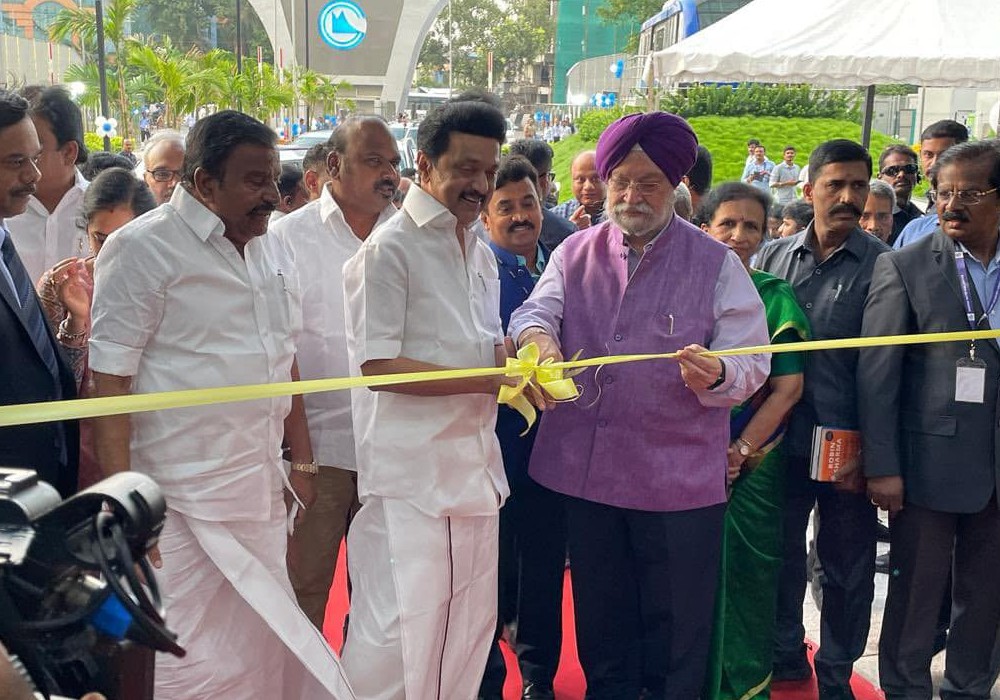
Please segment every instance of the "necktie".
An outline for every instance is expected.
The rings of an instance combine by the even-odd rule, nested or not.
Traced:
[[[46,327],[46,320],[36,299],[30,278],[18,255],[8,232],[0,249],[5,264],[14,283],[14,290],[21,307],[21,313],[31,339],[56,383],[59,387],[59,369],[55,351]]]

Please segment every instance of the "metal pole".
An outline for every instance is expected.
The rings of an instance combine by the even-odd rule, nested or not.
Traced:
[[[866,87],[863,115],[862,134],[862,145],[866,150],[870,147],[871,137],[873,116],[875,92],[875,85],[870,85]]]
[[[453,35],[452,12],[452,2],[449,0],[448,6],[449,12],[449,16],[448,21],[449,25],[449,29],[448,33],[449,37],[449,98],[453,97],[453,76],[454,72],[453,49]]]
[[[105,38],[103,6],[102,0],[95,0],[95,15],[97,34],[97,56],[98,66],[101,110],[104,117],[108,119],[109,111],[106,77],[105,44]],[[111,151],[111,141],[109,136],[105,135],[104,140],[104,151]],[[128,115],[121,115],[122,119],[126,119]]]
[[[236,65],[238,74],[242,74],[242,57],[243,53],[242,36],[242,23],[241,18],[242,14],[241,7],[242,3],[241,0],[236,0],[236,36],[235,41],[236,47]]]
[[[305,68],[308,72],[310,68],[310,32],[311,22],[309,10],[309,0],[304,0],[304,29],[305,51],[304,60],[305,58]]]

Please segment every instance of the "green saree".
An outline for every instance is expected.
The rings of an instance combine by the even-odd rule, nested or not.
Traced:
[[[780,441],[786,425],[781,425],[762,448],[763,456],[748,459],[748,468],[733,484],[725,518],[720,576],[710,657],[702,700],[748,700],[752,698],[769,698],[777,586],[783,554],[782,533],[785,476]],[[785,281],[760,271],[751,271],[751,278],[764,303],[771,343],[784,343],[808,340],[810,333],[808,320],[796,301],[793,290]],[[731,417],[731,433],[737,437],[770,391],[766,384],[755,396],[733,409]],[[804,359],[801,353],[772,354],[771,377],[803,373]]]

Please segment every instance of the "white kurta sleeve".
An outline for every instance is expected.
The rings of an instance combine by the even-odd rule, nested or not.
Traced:
[[[400,357],[406,320],[408,267],[400,246],[369,240],[343,267],[345,302],[349,336],[354,341],[353,354],[355,363],[359,367],[369,360],[392,359]]]
[[[144,347],[162,319],[165,295],[164,288],[165,271],[143,239],[144,232],[134,229],[130,231],[120,231],[109,239],[102,248],[95,266],[95,283],[92,307],[92,331],[89,343],[89,368],[94,371],[117,376],[135,376]]]

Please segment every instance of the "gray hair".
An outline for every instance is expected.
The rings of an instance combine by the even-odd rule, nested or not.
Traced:
[[[687,186],[682,182],[677,185],[674,192],[674,210],[676,214],[686,221],[690,222],[693,214],[693,204],[690,192]]]
[[[870,182],[870,190],[869,195],[889,201],[893,210],[896,208],[896,196],[893,187],[886,182],[880,179],[872,179]]]
[[[147,157],[156,147],[162,143],[172,143],[185,150],[185,141],[184,136],[177,131],[169,129],[164,129],[158,131],[143,143],[140,153],[139,163],[137,167],[136,173],[140,178],[146,170],[145,166]]]

